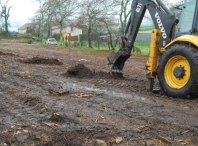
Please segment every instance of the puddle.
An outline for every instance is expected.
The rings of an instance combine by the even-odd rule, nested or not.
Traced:
[[[62,81],[61,83],[63,87],[63,89],[67,89],[69,88],[76,92],[83,91],[83,92],[85,91],[96,92],[103,93],[109,96],[118,97],[136,101],[152,102],[151,100],[144,97],[141,97],[135,94],[130,94],[117,92],[106,90],[108,89],[104,89],[89,87],[89,84],[85,84],[85,82],[82,86],[82,84],[73,83],[65,82],[63,83]]]

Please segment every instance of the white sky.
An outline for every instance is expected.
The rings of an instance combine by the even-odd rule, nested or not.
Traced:
[[[37,7],[36,3],[33,3],[32,0],[9,0],[8,5],[8,6],[12,6],[10,10],[10,15],[9,19],[8,19],[11,26],[9,29],[9,31],[18,31],[18,27],[19,27],[25,24],[26,23],[30,22],[29,19],[29,18],[33,17],[35,12],[36,12],[37,8]],[[7,0],[2,0],[3,5],[5,5]]]
[[[10,10],[10,14],[11,16],[9,18],[9,22],[11,26],[10,28],[9,26],[9,31],[18,31],[18,27],[19,27],[25,24],[25,23],[29,23],[30,22],[29,18],[31,18],[35,15],[34,14],[38,8],[36,3],[32,2],[34,0],[9,0],[8,5],[8,6],[12,6],[12,8]],[[1,0],[3,4],[4,5],[5,5],[7,0]],[[180,0],[166,0],[169,1],[169,2],[172,1],[178,2],[176,1],[182,1]]]

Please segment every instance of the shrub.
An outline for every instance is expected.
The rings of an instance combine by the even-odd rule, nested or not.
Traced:
[[[56,40],[56,41],[60,41],[60,34],[56,34],[55,32],[54,37]]]

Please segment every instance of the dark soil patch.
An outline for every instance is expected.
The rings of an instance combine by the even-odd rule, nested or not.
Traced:
[[[112,79],[124,78],[122,73],[121,73],[110,75],[109,72],[98,72],[92,71],[84,65],[83,64],[79,64],[75,66],[69,68],[66,73],[63,74],[63,76],[69,77],[84,78],[97,78],[102,79],[100,78],[105,79],[110,79],[114,78]]]
[[[4,142],[8,145],[12,145],[13,142],[15,142],[14,138],[11,134],[5,133],[0,132],[0,143],[3,142]]]
[[[48,92],[53,95],[62,96],[66,94],[69,94],[69,91],[65,91],[59,90],[61,91],[55,91],[52,89],[48,89]]]
[[[98,78],[107,79],[123,79],[124,78],[122,73],[117,73],[110,75],[110,73],[108,72],[97,72],[94,74],[94,78]]]
[[[66,123],[70,122],[68,123],[73,123],[77,124],[78,123],[77,120],[67,117],[69,116],[64,115],[60,115],[56,113],[55,113],[52,115],[51,116],[48,120],[52,122],[61,123],[68,122]]]
[[[48,59],[44,58],[34,57],[35,58],[25,60],[21,60],[19,61],[23,63],[34,64],[40,64],[55,65],[62,65],[64,64],[57,59],[52,59],[54,58]]]
[[[0,51],[0,55],[5,55],[16,56],[14,54],[10,53],[5,53]]]
[[[41,98],[37,96],[33,97],[35,96],[29,96],[27,97],[22,97],[19,99],[25,103],[23,104],[26,104],[30,106],[34,106],[38,104],[39,103],[41,103]]]

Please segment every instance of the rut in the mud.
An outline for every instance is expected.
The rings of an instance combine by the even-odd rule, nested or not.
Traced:
[[[54,65],[62,65],[64,64],[57,59],[51,58],[46,59],[46,58],[33,57],[32,59],[22,60],[18,60],[23,63],[34,64],[39,64]]]
[[[70,67],[67,71],[67,72],[62,75],[68,77],[84,78],[93,78],[106,79],[110,79],[115,78],[113,79],[123,78],[123,74],[116,74],[110,75],[109,72],[105,72],[99,71],[101,72],[95,72],[95,70],[91,71],[89,68],[82,64],[78,64],[78,65]]]
[[[5,55],[16,56],[14,54],[10,53],[5,53],[1,51],[0,50],[0,55]]]

